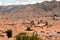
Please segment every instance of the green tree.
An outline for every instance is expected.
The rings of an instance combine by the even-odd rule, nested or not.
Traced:
[[[12,30],[8,30],[6,31],[8,38],[12,37]]]
[[[33,33],[33,35],[31,36],[26,35],[28,34],[19,34],[16,36],[16,40],[43,40],[39,38],[37,34]]]
[[[27,31],[32,31],[31,27],[27,27]]]

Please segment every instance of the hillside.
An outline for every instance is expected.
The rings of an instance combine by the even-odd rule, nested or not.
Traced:
[[[38,36],[40,38],[42,38],[42,40],[60,40],[60,1],[53,1],[47,2],[49,1],[45,1],[41,3],[40,3],[25,5],[14,5],[4,6],[0,6],[0,40],[16,40],[16,37],[19,36],[18,38],[18,40],[21,38],[22,39],[20,40],[29,38],[28,40],[30,40],[30,38],[31,38],[33,39],[32,40],[37,37]],[[21,36],[18,34],[26,34],[24,33],[28,34],[24,36],[25,35],[21,35]],[[32,37],[29,36],[33,35],[31,34],[35,35],[33,37],[33,38]],[[11,33],[10,34],[8,33],[9,29]],[[37,35],[34,34],[32,33],[34,33],[34,31]],[[11,34],[10,38],[8,35],[9,34],[10,35]],[[36,36],[36,37],[34,37],[35,36]]]
[[[44,16],[42,17],[46,16],[49,17],[50,15],[50,17],[55,15],[56,14],[58,16],[60,16],[60,1],[55,1],[47,2],[49,1],[45,1],[41,3],[32,4],[26,5],[16,5],[4,6],[0,6],[0,14],[1,16],[6,15],[4,16],[8,15],[7,19],[8,18],[13,19],[26,18],[31,18],[40,17]]]

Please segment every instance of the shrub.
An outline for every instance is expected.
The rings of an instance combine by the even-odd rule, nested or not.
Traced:
[[[8,38],[12,37],[12,30],[8,30],[6,31]]]
[[[40,40],[42,39],[38,38],[38,35],[33,33],[33,35],[32,36],[28,36],[26,33],[25,35],[19,34],[16,36],[16,40]]]
[[[31,27],[27,27],[27,31],[32,31]]]

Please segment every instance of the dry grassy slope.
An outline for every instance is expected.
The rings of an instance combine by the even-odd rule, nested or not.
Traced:
[[[32,6],[28,5],[30,6],[26,6],[22,9],[17,10],[19,11],[14,15],[18,15],[22,17],[36,17],[41,16],[46,12],[44,10],[40,8],[41,9],[39,9],[34,6]]]
[[[51,1],[51,2],[46,1],[39,4],[39,3],[35,4],[35,5],[37,8],[42,8],[46,12],[46,14],[42,14],[47,16],[53,16],[55,14],[59,16],[60,15],[60,11],[59,10],[60,10],[60,1]],[[46,14],[47,14],[47,15]]]
[[[32,4],[32,5],[27,5],[23,7],[21,9],[19,9],[15,12],[16,14],[15,15],[17,15],[19,17],[21,16],[21,17],[40,17],[40,16],[53,16],[55,13],[57,16],[60,16],[60,11],[59,10],[60,10],[60,1],[58,2],[58,1],[51,1],[51,2],[48,2],[48,1],[42,2],[42,3]],[[13,12],[14,13],[14,12]]]

